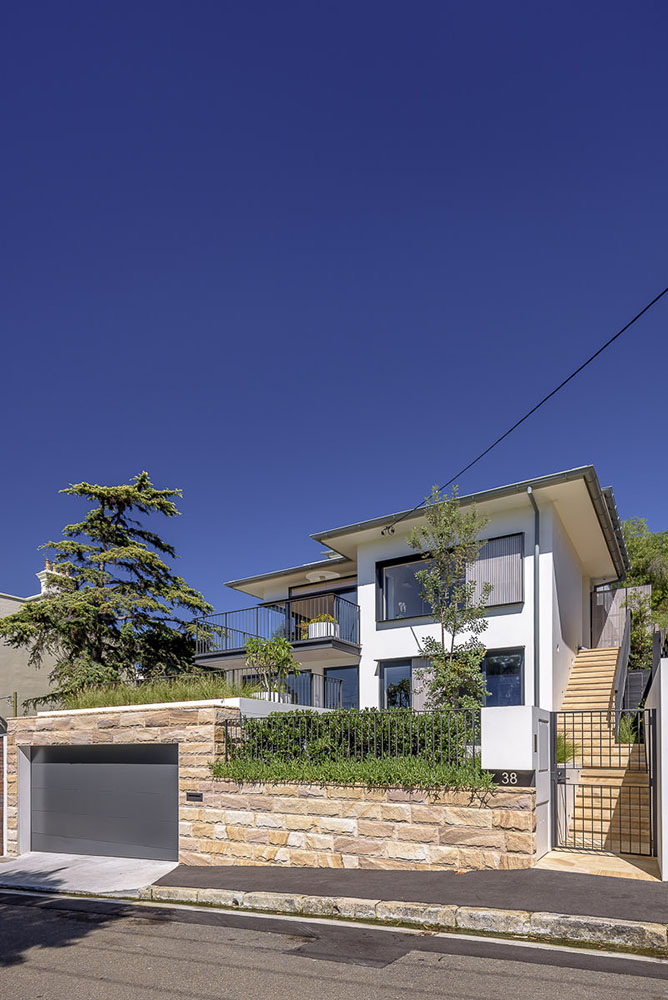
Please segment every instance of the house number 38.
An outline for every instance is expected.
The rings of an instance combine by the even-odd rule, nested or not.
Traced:
[[[502,784],[507,785],[515,785],[517,782],[517,773],[504,771],[502,774]]]

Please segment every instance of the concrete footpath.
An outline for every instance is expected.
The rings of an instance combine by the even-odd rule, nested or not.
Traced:
[[[539,870],[455,872],[429,872],[221,866],[179,867],[140,891],[140,899],[192,903],[242,910],[342,918],[455,930],[624,947],[668,953],[668,885],[616,878]]]

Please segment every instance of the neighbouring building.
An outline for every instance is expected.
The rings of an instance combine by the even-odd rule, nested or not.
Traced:
[[[41,667],[37,668],[29,664],[29,650],[25,648],[14,648],[0,640],[0,717],[7,718],[13,714],[13,704],[15,695],[19,715],[27,714],[22,704],[27,700],[45,695],[49,689],[49,674],[53,666],[53,658],[44,657]],[[17,612],[26,603],[39,600],[45,591],[47,574],[46,569],[36,574],[40,583],[40,593],[27,597],[21,597],[0,593],[0,619]]]

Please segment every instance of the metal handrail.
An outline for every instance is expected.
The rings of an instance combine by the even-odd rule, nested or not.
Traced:
[[[624,630],[619,652],[614,685],[615,732],[618,735],[628,673],[628,666],[630,654],[631,626],[631,611],[627,609],[625,616]]]

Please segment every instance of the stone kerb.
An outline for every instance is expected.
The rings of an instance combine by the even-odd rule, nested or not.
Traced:
[[[238,718],[239,710],[212,705],[200,706],[194,704],[188,707],[163,705],[136,709],[132,706],[83,712],[67,712],[8,720],[6,809],[7,813],[7,854],[13,856],[18,855],[18,764],[19,748],[38,746],[61,746],[115,744],[178,744],[178,774],[179,820],[182,825],[187,792],[196,791],[208,795],[212,786],[209,764],[224,750],[225,720]]]

